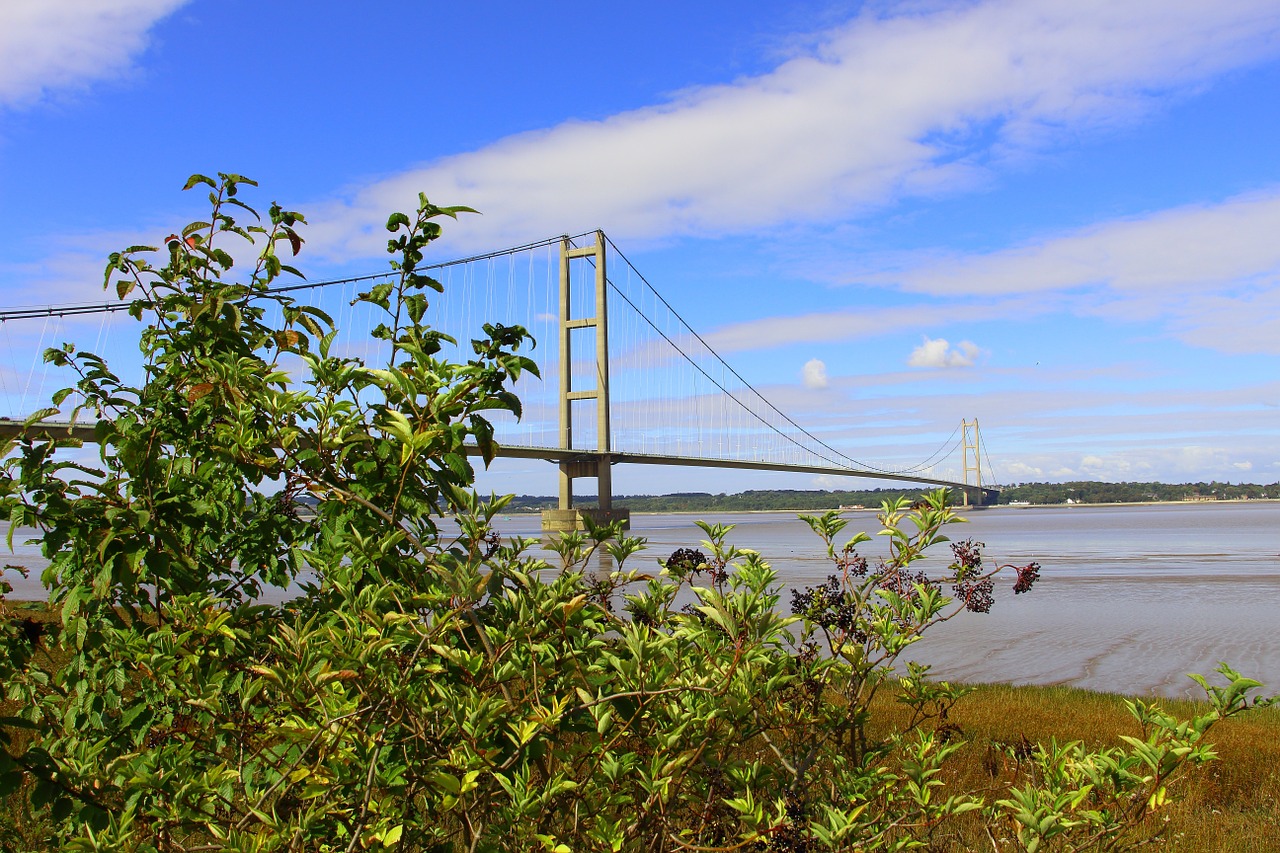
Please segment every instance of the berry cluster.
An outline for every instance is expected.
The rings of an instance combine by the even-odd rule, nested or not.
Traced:
[[[502,544],[501,534],[496,530],[489,530],[481,540],[484,544],[483,560],[488,560],[492,559],[500,549]]]
[[[882,573],[878,577],[878,585],[881,589],[894,593],[913,605],[920,598],[920,588],[927,588],[936,591],[939,587],[939,583],[931,578],[923,571],[911,572],[903,570]]]
[[[786,813],[786,821],[772,830],[767,841],[757,842],[754,849],[762,851],[785,851],[785,853],[812,853],[819,849],[809,828],[810,824],[809,806],[796,794],[789,790],[783,794]]]
[[[682,579],[691,574],[696,575],[706,572],[711,582],[718,586],[724,584],[728,577],[728,571],[723,562],[709,560],[705,554],[699,550],[686,548],[679,548],[663,563],[667,570],[677,577]]]
[[[858,577],[863,577],[867,574],[868,566],[868,560],[856,552],[852,544],[847,544],[836,561],[837,568],[847,575]]]
[[[954,560],[951,568],[955,573],[955,580],[959,582],[979,573],[982,567],[982,560],[981,549],[986,545],[971,539],[952,543],[951,548]]]
[[[671,554],[665,563],[665,567],[672,572],[682,575],[692,572],[697,574],[707,562],[706,556],[700,550],[685,548],[679,548]]]
[[[1020,594],[1025,592],[1029,592],[1035,582],[1039,580],[1040,576],[1040,564],[1033,562],[1024,566],[1014,568],[1016,575],[1016,581],[1013,589],[1015,594]]]
[[[802,616],[828,630],[835,629],[847,634],[855,631],[859,614],[859,609],[842,590],[840,578],[832,574],[824,584],[799,590],[792,590],[792,600],[791,609],[793,614]]]
[[[583,581],[588,590],[588,598],[600,606],[606,611],[611,613],[614,611],[612,598],[615,587],[610,579],[604,577],[588,575],[584,577]]]
[[[989,576],[978,580],[966,579],[953,586],[953,590],[963,603],[966,609],[975,613],[988,613],[994,601],[994,581]]]

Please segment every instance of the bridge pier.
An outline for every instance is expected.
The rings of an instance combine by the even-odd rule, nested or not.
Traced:
[[[594,508],[574,508],[567,510],[544,510],[541,514],[541,525],[543,532],[564,532],[587,529],[584,517],[589,518],[593,524],[597,526],[621,520],[623,530],[630,530],[630,510],[625,508],[602,510]]]
[[[543,532],[555,532],[585,529],[584,515],[597,525],[622,520],[624,531],[630,528],[630,509],[612,507],[612,493],[611,472],[613,461],[608,454],[593,454],[588,456],[560,461],[560,484],[559,505],[557,509],[543,511],[541,516]],[[573,479],[593,476],[597,481],[597,508],[574,508]]]
[[[972,509],[989,507],[997,504],[999,496],[999,490],[980,487],[969,486],[959,489],[963,509]]]

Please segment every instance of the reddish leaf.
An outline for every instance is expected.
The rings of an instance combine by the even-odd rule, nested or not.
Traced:
[[[188,402],[193,402],[207,395],[214,389],[214,385],[210,383],[200,383],[191,387],[188,391],[187,396]]]

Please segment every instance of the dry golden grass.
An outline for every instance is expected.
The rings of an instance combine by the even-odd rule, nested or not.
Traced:
[[[1207,735],[1220,759],[1175,780],[1170,791],[1176,801],[1156,818],[1169,821],[1160,849],[1193,853],[1247,853],[1280,849],[1280,709],[1264,708],[1219,723]],[[965,744],[951,766],[948,782],[956,790],[985,791],[988,799],[998,799],[1014,777],[1013,761],[1003,759],[999,746],[1050,741],[1079,741],[1094,749],[1122,745],[1121,735],[1140,736],[1138,724],[1123,706],[1124,697],[1065,687],[1042,687],[981,684],[956,704],[950,715],[950,723],[958,727]],[[887,696],[876,705],[874,718],[883,731],[906,722],[906,711]],[[1160,703],[1167,712],[1184,719],[1206,708],[1185,701],[1167,700]],[[975,821],[959,842],[962,848],[991,850]]]

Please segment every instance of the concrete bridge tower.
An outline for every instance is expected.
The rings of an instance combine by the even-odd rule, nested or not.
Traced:
[[[620,519],[629,527],[629,510],[612,508],[612,502],[608,327],[608,286],[605,236],[597,229],[593,245],[575,249],[567,236],[561,240],[559,306],[559,446],[566,454],[559,460],[560,480],[558,509],[542,512],[543,531],[583,529],[583,516],[588,516],[596,523],[605,523]],[[594,330],[595,388],[573,389],[573,360],[575,331]],[[594,317],[573,317],[571,264],[575,262],[586,262],[594,265]],[[573,454],[574,402],[595,400],[597,446],[594,453]],[[597,478],[597,508],[575,508],[573,480],[584,477]]]

